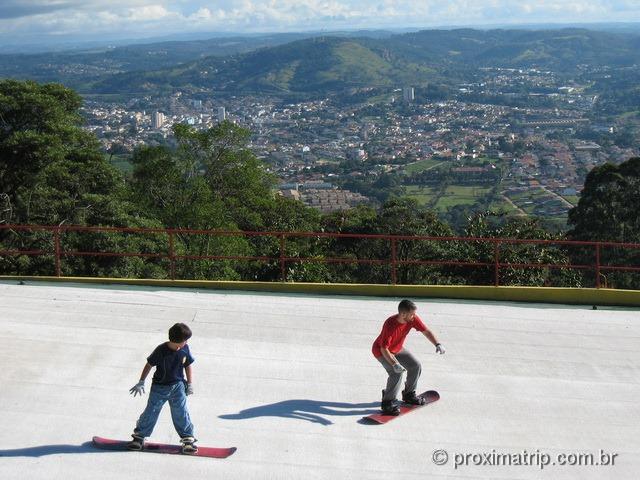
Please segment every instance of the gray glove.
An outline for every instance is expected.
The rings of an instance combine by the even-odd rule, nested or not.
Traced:
[[[193,394],[194,393],[193,388],[191,383],[187,383],[186,386],[186,395],[188,396]]]
[[[438,343],[435,345],[436,349],[436,353],[443,354],[445,353],[445,350],[443,346],[439,343]]]
[[[400,374],[406,371],[406,369],[399,363],[397,363],[393,365],[393,368],[394,372]]]
[[[144,381],[142,380],[129,390],[130,394],[133,394],[134,397],[138,395],[142,396],[145,392],[144,385]]]

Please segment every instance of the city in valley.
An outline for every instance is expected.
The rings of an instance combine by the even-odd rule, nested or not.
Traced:
[[[566,228],[566,214],[577,202],[588,171],[605,162],[619,163],[640,154],[637,139],[640,114],[604,115],[598,109],[599,95],[586,93],[589,75],[610,76],[603,67],[581,73],[579,80],[556,76],[555,72],[532,69],[480,68],[472,82],[457,85],[446,98],[420,87],[399,85],[394,88],[369,87],[353,88],[349,93],[293,102],[272,96],[198,94],[177,91],[168,96],[130,96],[117,102],[95,94],[85,97],[86,128],[96,133],[112,163],[126,171],[132,169],[128,159],[137,145],[172,144],[172,126],[180,122],[207,129],[226,119],[251,131],[250,148],[279,180],[279,192],[325,212],[351,208],[359,204],[378,205],[392,195],[408,196],[429,207],[454,224],[461,218],[480,211],[490,211],[498,215],[540,217],[559,228]]]

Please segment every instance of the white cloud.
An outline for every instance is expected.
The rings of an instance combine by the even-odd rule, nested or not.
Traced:
[[[149,36],[170,33],[185,33],[191,31],[284,31],[314,29],[408,27],[430,27],[440,25],[465,25],[558,22],[575,22],[640,21],[640,0],[394,0],[0,0],[0,31],[12,36],[34,32],[53,35],[66,35],[110,32],[123,35]]]
[[[161,20],[171,16],[176,16],[170,12],[162,5],[146,5],[141,7],[130,8],[124,12],[123,17],[130,21],[138,22],[139,21],[145,22]]]

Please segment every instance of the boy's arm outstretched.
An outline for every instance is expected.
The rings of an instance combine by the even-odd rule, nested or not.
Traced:
[[[135,386],[130,389],[130,394],[136,395],[141,395],[145,393],[144,386],[145,380],[152,368],[152,366],[147,362],[143,368],[141,373],[139,382]]]
[[[440,344],[435,336],[435,335],[427,326],[426,329],[422,332],[425,337],[436,347],[436,352],[440,354],[444,354],[445,352],[444,347]]]

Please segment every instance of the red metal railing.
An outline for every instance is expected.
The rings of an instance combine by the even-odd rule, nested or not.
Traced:
[[[500,286],[501,273],[505,268],[522,269],[569,269],[581,271],[590,270],[594,271],[594,285],[599,289],[607,279],[603,272],[640,272],[640,259],[637,265],[615,265],[602,263],[602,248],[612,248],[640,252],[640,243],[590,242],[584,241],[465,237],[437,237],[423,236],[313,232],[291,232],[273,231],[267,232],[170,229],[148,228],[93,227],[62,225],[58,226],[24,225],[0,225],[0,232],[50,232],[52,239],[53,249],[0,249],[0,256],[54,256],[55,276],[62,276],[62,259],[68,257],[130,257],[166,259],[169,263],[169,278],[176,280],[176,262],[183,260],[218,260],[275,262],[279,264],[281,281],[287,281],[287,265],[296,262],[320,262],[330,264],[354,264],[386,265],[390,267],[391,284],[397,284],[399,267],[407,265],[436,266],[479,267],[494,268],[494,286]],[[148,235],[161,234],[167,237],[167,251],[150,253],[64,250],[60,236],[67,232],[77,232],[128,233]],[[278,256],[260,255],[185,255],[176,253],[175,235],[204,235],[212,237],[267,237],[277,239],[279,246]],[[378,240],[389,242],[390,258],[311,257],[287,256],[287,241],[295,238]],[[429,260],[398,258],[398,243],[407,241],[472,243],[492,246],[492,261],[474,261],[450,259]],[[594,263],[573,264],[565,263],[510,262],[500,260],[506,245],[532,245],[574,247],[593,250]]]

